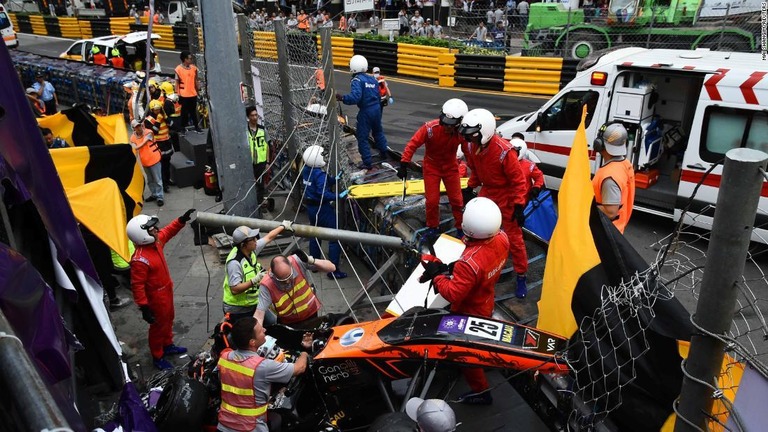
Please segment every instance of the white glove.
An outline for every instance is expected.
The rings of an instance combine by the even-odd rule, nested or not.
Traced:
[[[260,271],[262,272],[257,273],[255,277],[251,279],[250,283],[251,282],[254,288],[259,286],[260,283],[263,278],[266,274],[268,272],[264,271]]]
[[[281,224],[284,228],[284,231],[290,232],[294,232],[294,230],[292,226],[293,224],[293,222],[289,220],[283,220]]]

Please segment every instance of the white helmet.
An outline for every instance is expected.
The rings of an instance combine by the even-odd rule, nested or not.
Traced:
[[[362,73],[367,72],[368,68],[368,64],[367,60],[364,56],[360,55],[354,55],[350,60],[349,67],[351,74]]]
[[[448,126],[454,126],[460,124],[463,116],[467,114],[468,110],[466,103],[462,100],[457,98],[451,98],[443,104],[440,119],[440,124]]]
[[[323,156],[324,149],[318,145],[312,145],[305,149],[303,153],[303,160],[306,165],[312,168],[320,168],[326,165]]]
[[[463,118],[461,126],[459,128],[459,132],[467,137],[468,142],[473,140],[471,138],[477,134],[480,134],[480,144],[487,144],[496,132],[496,120],[494,115],[489,111],[485,109],[473,109],[466,114]]]
[[[518,152],[518,160],[522,160],[525,156],[527,152],[527,144],[523,139],[517,138],[513,138],[510,142],[513,148],[514,147]]]
[[[465,206],[463,217],[462,228],[465,235],[473,239],[487,239],[492,237],[498,233],[501,227],[502,217],[500,210],[496,204],[490,199],[483,197],[478,197],[469,201]]]
[[[456,157],[458,159],[462,159],[464,158],[464,154],[460,145],[458,148],[457,146]]]
[[[160,220],[155,216],[150,216],[142,214],[134,217],[127,223],[127,234],[130,240],[136,245],[147,245],[155,242],[155,237],[154,237],[148,233],[148,229],[157,225]]]

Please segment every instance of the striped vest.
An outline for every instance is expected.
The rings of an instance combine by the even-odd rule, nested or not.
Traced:
[[[320,303],[312,290],[310,285],[304,276],[300,266],[297,264],[293,255],[288,258],[296,276],[293,282],[294,286],[289,291],[284,291],[278,288],[271,274],[266,275],[261,283],[268,289],[276,313],[281,323],[290,324],[300,322],[316,316],[320,308]]]
[[[255,429],[258,418],[267,415],[267,405],[257,405],[255,400],[254,387],[254,375],[257,368],[264,358],[257,355],[239,361],[230,359],[234,350],[228,348],[222,351],[218,364],[221,386],[221,404],[218,418],[219,424],[231,429],[242,431],[250,431]]]

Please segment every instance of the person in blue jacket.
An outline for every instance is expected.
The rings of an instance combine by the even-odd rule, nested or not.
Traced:
[[[360,55],[354,55],[350,60],[350,71],[352,75],[350,94],[344,95],[337,94],[335,99],[347,105],[357,105],[359,109],[357,116],[357,131],[356,136],[362,161],[360,168],[371,169],[372,165],[371,153],[369,148],[368,137],[372,130],[375,144],[381,155],[382,160],[386,160],[388,148],[382,125],[382,114],[378,81],[373,77],[366,74],[368,67],[367,59]]]
[[[323,156],[323,147],[316,145],[311,145],[303,153],[303,158],[305,165],[302,171],[302,178],[304,186],[304,203],[306,207],[310,225],[337,229],[336,215],[332,203],[338,199],[335,189],[336,179],[326,173],[323,169],[325,162]],[[339,279],[346,278],[347,274],[339,270],[341,247],[339,241],[329,241],[329,260],[336,266],[336,270],[327,274],[330,279]],[[320,239],[310,239],[310,254],[315,257],[322,257]]]

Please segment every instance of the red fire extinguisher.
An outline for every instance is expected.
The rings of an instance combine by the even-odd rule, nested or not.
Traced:
[[[217,177],[211,166],[205,165],[204,182],[204,192],[206,195],[213,196],[220,194],[218,184]]]

